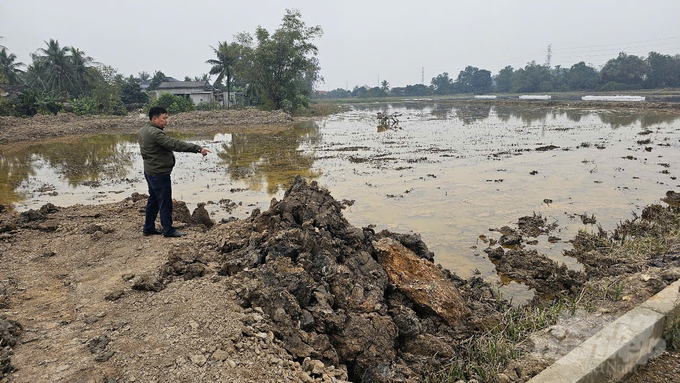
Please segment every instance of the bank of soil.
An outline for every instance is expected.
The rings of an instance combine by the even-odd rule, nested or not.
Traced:
[[[57,116],[49,115],[37,115],[31,118],[24,118],[0,116],[0,145],[22,141],[33,141],[68,136],[97,134],[136,133],[139,129],[142,123],[149,120],[134,113],[124,117],[112,116],[77,116],[71,113],[61,113]],[[292,117],[280,111],[267,112],[252,109],[244,110],[196,111],[169,116],[168,131],[199,133],[211,133],[215,132],[226,133],[275,133],[286,129],[293,121]]]
[[[631,376],[625,380],[625,383],[645,383],[649,382],[668,383],[675,383],[680,382],[680,351],[676,350],[668,350],[656,358],[649,361],[647,365],[641,367]]]
[[[483,358],[470,352],[470,345],[493,329],[509,329],[510,306],[492,286],[477,277],[464,280],[434,264],[434,255],[417,235],[353,227],[341,214],[346,203],[335,200],[328,191],[298,177],[280,202],[274,199],[266,212],[255,209],[247,219],[215,224],[201,205],[191,214],[182,201],[175,204],[175,220],[190,236],[176,239],[140,235],[146,196],[135,194],[118,203],[90,206],[56,207],[48,204],[39,210],[19,213],[0,207],[0,322],[2,375],[14,382],[59,381],[116,382],[215,382],[421,382],[432,372],[448,371],[456,360],[467,364],[465,378],[482,380],[481,372],[471,367]],[[574,240],[574,254],[586,266],[578,273],[522,246],[527,239],[555,229],[543,217],[531,216],[520,219],[516,228],[504,227],[488,235],[501,245],[487,249],[502,276],[523,281],[540,293],[533,304],[573,300],[580,309],[587,300],[613,316],[654,294],[679,276],[680,253],[671,241],[635,257],[609,252],[622,237],[644,236],[661,238],[677,228],[679,210],[656,205],[646,208],[639,220],[625,221],[615,233],[586,234]],[[546,331],[557,340],[557,352],[535,339],[523,346],[525,354],[537,357],[483,365],[493,372],[484,379],[526,382],[563,352],[570,331],[553,326]],[[536,331],[553,323],[536,324]]]

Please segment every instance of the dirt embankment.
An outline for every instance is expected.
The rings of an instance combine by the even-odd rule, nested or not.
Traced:
[[[107,116],[78,116],[68,113],[64,113],[56,116],[38,115],[31,118],[5,117],[0,115],[0,145],[15,142],[41,140],[66,136],[111,133],[136,133],[144,122],[149,120],[133,113],[125,117]],[[223,110],[219,111],[194,111],[170,116],[168,127],[169,131],[205,133],[217,132],[228,133],[272,133],[286,129],[293,121],[290,116],[282,112],[267,112],[256,110]]]

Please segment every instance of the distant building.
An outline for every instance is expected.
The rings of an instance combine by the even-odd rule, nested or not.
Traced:
[[[152,96],[157,97],[163,93],[170,93],[176,95],[183,96],[191,99],[196,106],[201,102],[218,102],[224,106],[235,104],[236,96],[242,94],[242,92],[234,91],[230,92],[231,99],[227,104],[227,92],[215,88],[207,81],[170,81],[166,82],[162,82]]]

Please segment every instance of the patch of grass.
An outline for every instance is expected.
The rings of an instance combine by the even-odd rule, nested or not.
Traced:
[[[663,337],[666,342],[666,347],[672,350],[676,350],[680,349],[680,318],[676,315],[673,319],[673,321],[667,325],[663,333]]]
[[[499,324],[493,328],[462,341],[457,347],[457,354],[448,364],[436,371],[428,370],[426,382],[431,383],[449,383],[469,379],[473,377],[483,382],[494,382],[497,374],[502,372],[512,360],[522,356],[521,344],[533,332],[541,330],[555,324],[561,316],[572,314],[578,309],[584,308],[583,303],[584,291],[568,304],[562,299],[558,299],[545,306],[526,306],[510,308],[503,315]]]
[[[349,106],[345,105],[341,105],[336,103],[324,102],[312,102],[308,107],[303,110],[297,111],[293,113],[294,117],[317,117],[327,116],[344,112],[349,110]]]

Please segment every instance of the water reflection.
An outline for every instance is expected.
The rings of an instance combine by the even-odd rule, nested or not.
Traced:
[[[315,159],[314,154],[307,154],[297,149],[304,142],[314,145],[321,139],[318,125],[313,123],[299,124],[291,129],[278,134],[271,135],[251,134],[232,134],[231,142],[222,144],[222,150],[216,154],[222,160],[220,164],[226,165],[231,181],[246,181],[252,190],[261,190],[265,182],[268,195],[275,194],[281,188],[288,188],[297,174],[312,179],[320,176],[322,171],[310,169]]]
[[[457,118],[462,121],[464,125],[466,125],[485,120],[489,118],[491,110],[491,106],[485,105],[466,105],[454,108],[454,113]]]
[[[21,152],[3,154],[0,158],[0,204],[12,204],[24,199],[23,193],[17,193],[16,190],[24,181],[35,174],[33,167],[31,165],[31,153]]]

